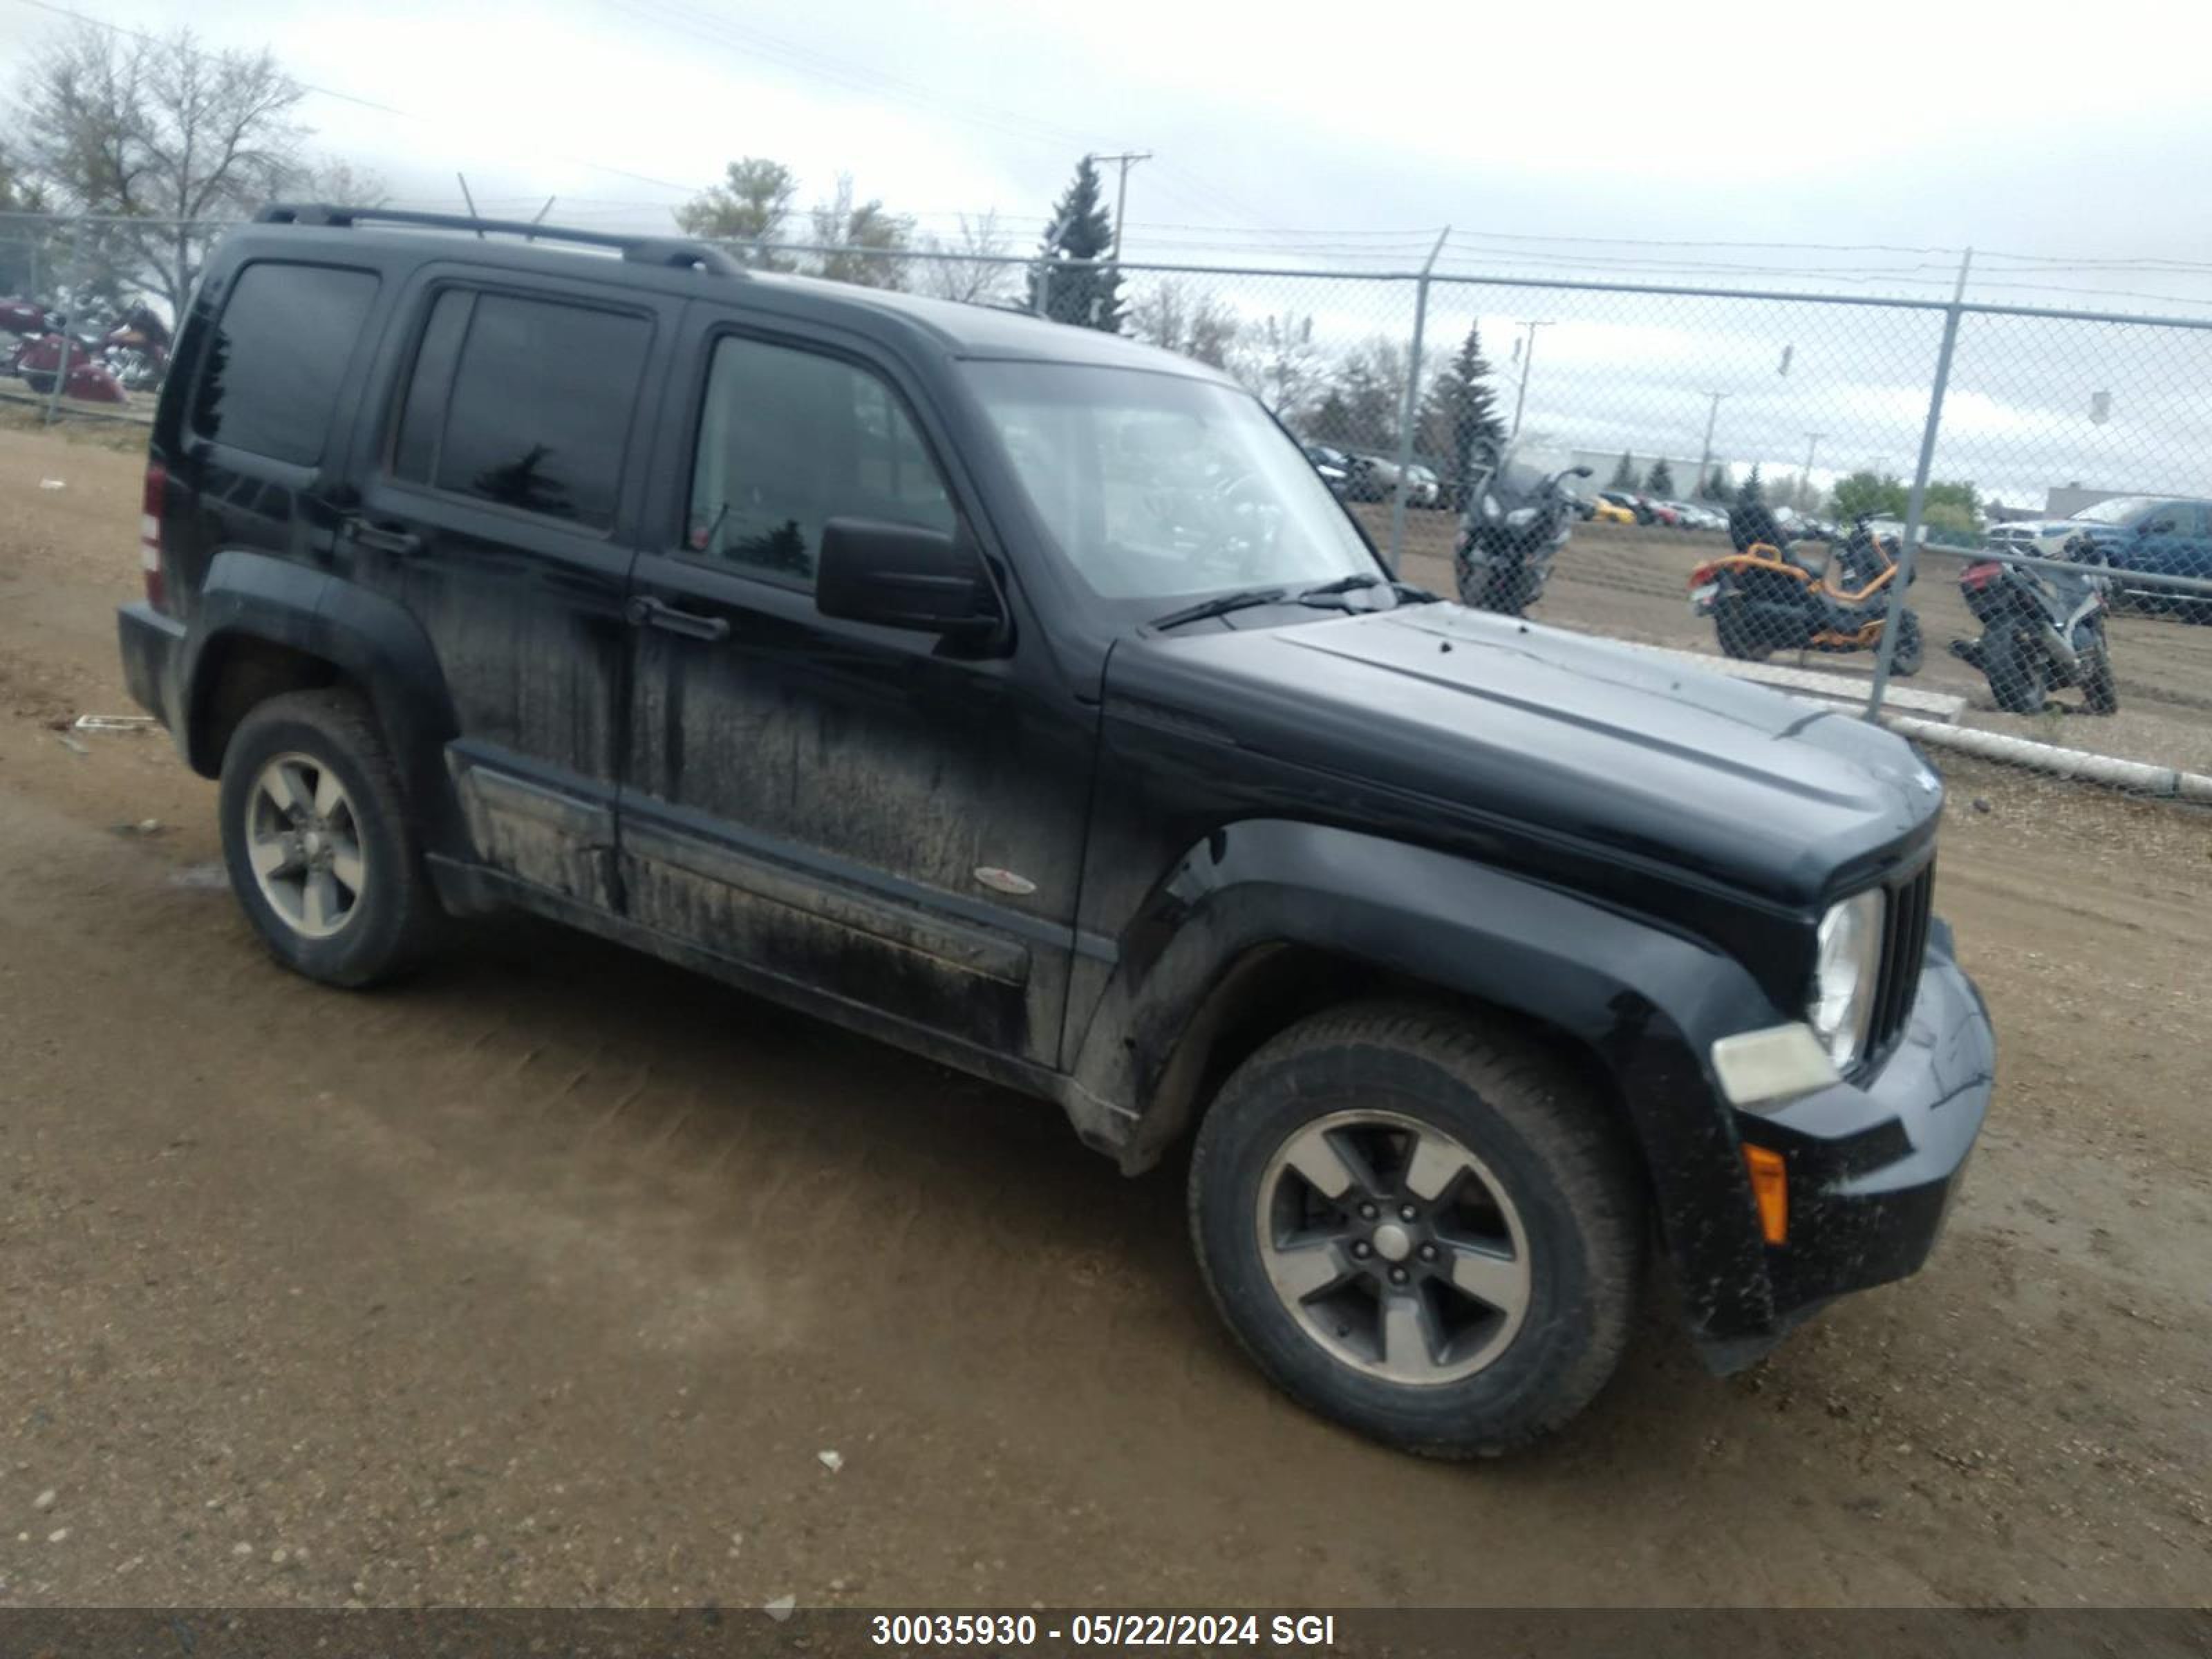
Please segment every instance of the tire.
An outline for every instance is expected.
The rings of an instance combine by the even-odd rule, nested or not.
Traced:
[[[1923,665],[1924,645],[1921,627],[1916,613],[1908,609],[1900,615],[1898,626],[1898,635],[1893,653],[1892,672],[1894,676],[1906,678],[1916,675]]]
[[[1276,1036],[1237,1069],[1215,1099],[1198,1134],[1189,1174],[1189,1218],[1200,1269],[1222,1317],[1265,1375],[1304,1407],[1393,1447],[1441,1459],[1500,1455],[1540,1440],[1581,1412],[1613,1374],[1629,1335],[1642,1273],[1645,1236],[1641,1186],[1628,1149],[1607,1106],[1535,1046],[1446,1009],[1407,1003],[1364,1003],[1321,1013]],[[1366,1185],[1340,1189],[1340,1208],[1300,1172],[1301,1164],[1329,1168],[1317,1145]],[[1403,1164],[1407,1134],[1447,1177],[1425,1197]],[[1492,1304],[1461,1292],[1439,1277],[1463,1273],[1498,1298]],[[1323,1244],[1281,1246],[1310,1223]],[[1371,1192],[1380,1219],[1361,1214],[1359,1191]]]
[[[2094,644],[2079,653],[2080,673],[2079,681],[2084,697],[2084,706],[2088,713],[2099,715],[2116,714],[2119,706],[2116,679],[2106,641],[2100,629]]]
[[[1985,634],[1983,641],[1984,667],[1994,700],[2000,709],[2018,714],[2040,714],[2046,700],[2048,690],[2047,666],[2043,653],[2018,623],[2001,625]]]
[[[284,694],[255,706],[238,726],[224,753],[218,800],[225,862],[234,893],[266,946],[281,963],[309,978],[346,988],[363,988],[397,976],[418,961],[435,942],[442,916],[422,863],[419,837],[392,760],[368,705],[350,690],[328,690]],[[288,821],[280,795],[308,815],[305,822]]]
[[[1713,611],[1717,642],[1723,655],[1737,660],[1765,661],[1771,653],[1772,645],[1760,638],[1747,600],[1723,595]]]

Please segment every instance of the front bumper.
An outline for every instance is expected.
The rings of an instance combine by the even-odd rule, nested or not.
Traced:
[[[1954,959],[1949,929],[1938,921],[1933,928],[1915,1003],[1899,1046],[1879,1073],[1863,1085],[1839,1083],[1767,1110],[1735,1113],[1741,1140],[1783,1154],[1787,1175],[1787,1242],[1761,1248],[1765,1292],[1761,1316],[1735,1329],[1697,1332],[1700,1357],[1717,1372],[1735,1370],[1764,1357],[1790,1330],[1836,1297],[1909,1276],[1925,1262],[1939,1236],[1994,1091],[1995,1043],[1986,1010],[1975,987]]]
[[[118,643],[126,689],[134,701],[163,724],[182,744],[185,728],[180,705],[179,678],[186,630],[184,623],[155,610],[142,601],[121,606],[118,613]]]

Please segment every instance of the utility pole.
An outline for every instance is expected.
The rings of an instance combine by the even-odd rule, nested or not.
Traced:
[[[1093,163],[1111,161],[1118,164],[1119,170],[1111,255],[1112,259],[1118,261],[1121,251],[1127,177],[1130,167],[1135,163],[1152,159],[1152,152],[1130,152],[1103,155],[1092,155]]]
[[[1711,400],[1699,466],[1698,489],[1701,493],[1706,487],[1711,474],[1712,447],[1719,402],[1730,394],[1715,390],[1706,394]]]
[[[1522,351],[1522,371],[1516,392],[1516,406],[1508,441],[1509,445],[1516,441],[1521,428],[1528,379],[1533,368],[1534,349],[1537,329],[1552,325],[1552,319],[1523,321],[1526,333]]]
[[[1808,433],[1808,447],[1806,459],[1800,474],[1796,493],[1800,501],[1804,499],[1809,483],[1809,472],[1816,453],[1818,444],[1827,434],[1817,433]]]

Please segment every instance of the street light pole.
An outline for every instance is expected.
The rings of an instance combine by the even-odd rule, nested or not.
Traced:
[[[1711,401],[1698,471],[1698,490],[1702,493],[1706,488],[1711,477],[1713,439],[1717,422],[1718,403],[1730,393],[1714,390],[1707,394]]]
[[[1522,355],[1522,372],[1516,393],[1516,405],[1508,444],[1516,441],[1521,428],[1528,379],[1533,367],[1533,357],[1536,331],[1543,326],[1551,325],[1551,319],[1523,321],[1527,332]]]
[[[1808,433],[1808,447],[1804,465],[1801,471],[1796,494],[1800,501],[1805,498],[1809,482],[1809,472],[1816,453],[1818,444],[1827,434],[1817,433]]]

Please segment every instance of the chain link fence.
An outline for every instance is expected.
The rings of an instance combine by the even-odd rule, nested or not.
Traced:
[[[1553,624],[1604,635],[1881,717],[1920,739],[2159,794],[2212,794],[2212,320],[1976,303],[1964,267],[1954,300],[1489,276],[1459,269],[1325,270],[1124,260],[1115,265],[969,252],[742,245],[729,250],[749,264],[1032,313],[1066,325],[1103,327],[1212,364],[1243,384],[1281,420],[1405,580]],[[42,393],[50,410],[144,418],[159,362],[119,356],[111,337],[127,296],[91,267],[113,235],[94,222],[0,217],[0,289],[18,301],[9,319],[70,308],[70,353],[110,372],[122,401],[95,405],[40,368],[35,322],[1,335],[0,399]],[[1532,534],[1486,521],[1498,514],[1537,503]],[[1484,578],[1503,556],[1534,573],[1510,584]]]

